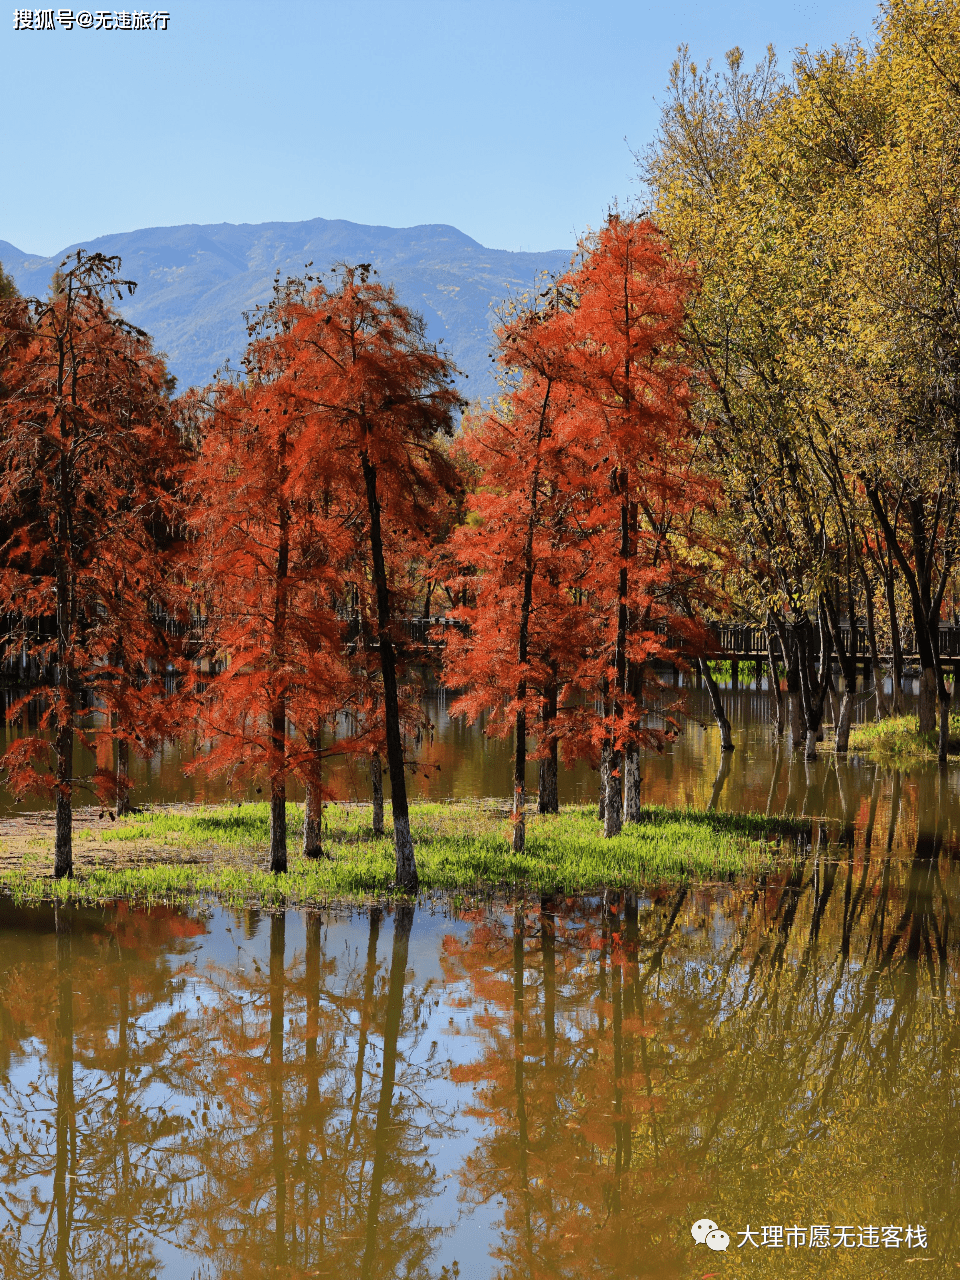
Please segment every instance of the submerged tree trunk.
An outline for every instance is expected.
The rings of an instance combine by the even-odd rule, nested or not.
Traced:
[[[836,725],[835,751],[839,754],[845,754],[849,747],[849,736],[851,727],[854,702],[854,696],[848,682],[845,682],[844,690],[841,696],[839,712]]]
[[[774,713],[775,730],[778,737],[782,737],[785,729],[785,711],[783,694],[780,687],[780,683],[775,656],[774,645],[775,636],[774,629],[769,623],[766,629],[767,650],[769,669],[769,690]]]
[[[722,752],[731,752],[735,749],[732,740],[732,734],[730,722],[725,712],[719,687],[711,672],[707,659],[701,656],[698,660],[699,667],[708,692],[714,717],[720,730]]]
[[[949,719],[951,699],[951,691],[946,685],[945,680],[942,680],[943,691],[947,694],[940,697],[940,719],[938,745],[938,759],[941,764],[946,763],[949,749]]]
[[[836,606],[828,593],[824,595],[824,606],[833,643],[844,681],[844,687],[839,707],[835,712],[835,752],[844,755],[848,749],[856,683],[856,623],[852,585],[848,578],[848,620],[850,628],[851,643],[849,651],[844,640]]]
[[[382,674],[388,769],[391,788],[397,884],[406,893],[415,894],[420,887],[410,826],[404,767],[394,646],[391,631],[391,610],[382,539],[380,502],[377,491],[377,472],[364,450],[361,455],[370,524],[370,538],[373,578],[376,592],[380,665]]]
[[[373,833],[374,837],[382,837],[384,833],[384,799],[382,761],[379,752],[374,752],[370,758],[370,770],[373,807],[372,812]]]
[[[722,790],[731,770],[731,757],[729,753],[721,753],[720,765],[714,783],[710,800],[707,807],[709,811],[716,810]]]
[[[811,640],[812,627],[808,616],[804,613],[799,624],[794,625],[794,635],[798,653],[801,695],[806,731],[805,757],[809,762],[816,759],[817,743],[822,737],[823,708],[830,680],[830,659],[829,634],[821,608],[819,636],[819,672],[814,665]]]
[[[776,627],[779,644],[784,657],[786,692],[785,701],[786,726],[790,751],[799,751],[803,749],[806,738],[806,725],[803,709],[800,667],[800,651],[795,634],[790,631],[784,621],[772,612],[769,616]]]

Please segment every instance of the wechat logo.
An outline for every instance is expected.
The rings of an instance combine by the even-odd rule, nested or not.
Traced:
[[[691,1226],[691,1233],[696,1243],[700,1244],[705,1243],[712,1251],[724,1251],[729,1247],[730,1239],[728,1234],[720,1229],[716,1223],[709,1219],[700,1219]]]

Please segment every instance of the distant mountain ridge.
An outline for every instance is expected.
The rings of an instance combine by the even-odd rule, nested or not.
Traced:
[[[440,224],[395,228],[316,218],[308,221],[234,225],[229,223],[151,228],[103,236],[75,244],[48,258],[28,254],[0,240],[0,260],[23,294],[44,296],[59,261],[79,247],[122,257],[122,276],[138,281],[137,293],[117,305],[126,317],[152,335],[156,349],[167,353],[169,369],[178,377],[179,389],[207,383],[228,358],[235,368],[248,340],[242,313],[270,299],[275,274],[303,276],[306,263],[312,262],[311,275],[325,271],[338,262],[371,263],[384,283],[393,283],[401,301],[423,315],[432,341],[444,340],[444,348],[468,376],[461,389],[469,400],[495,392],[490,356],[495,306],[507,297],[534,286],[540,273],[564,270],[571,251],[517,252],[488,249],[453,227]]]

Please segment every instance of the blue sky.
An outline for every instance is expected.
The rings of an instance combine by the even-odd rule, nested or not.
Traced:
[[[396,226],[449,222],[488,246],[510,249],[564,248],[599,220],[613,198],[628,203],[637,194],[631,153],[649,142],[676,45],[685,41],[701,62],[739,44],[753,62],[772,41],[786,66],[793,47],[871,38],[877,6],[856,0],[829,3],[612,0],[592,5],[553,0],[371,0],[367,2],[170,0],[167,31],[14,31],[12,6],[0,24],[0,98],[3,114],[0,238],[44,256],[81,239],[148,226],[201,222],[254,222],[325,217]]]

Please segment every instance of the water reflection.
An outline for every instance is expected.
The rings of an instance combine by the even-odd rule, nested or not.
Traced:
[[[0,906],[0,1108],[0,1273],[5,1277],[294,1277],[679,1277],[742,1266],[759,1275],[888,1275],[913,1258],[935,1276],[955,1271],[960,1102],[955,861],[919,823],[908,856],[892,853],[887,811],[902,812],[907,783],[897,799],[882,792],[864,797],[842,845],[815,840],[802,863],[750,883],[651,889],[647,894],[484,904],[456,911],[442,901],[351,915],[29,910]],[[900,1229],[900,1248],[736,1246],[746,1226],[810,1227]],[[729,1255],[709,1255],[689,1237],[690,1222],[707,1215],[732,1235]],[[929,1246],[908,1250],[905,1227],[925,1227]]]

